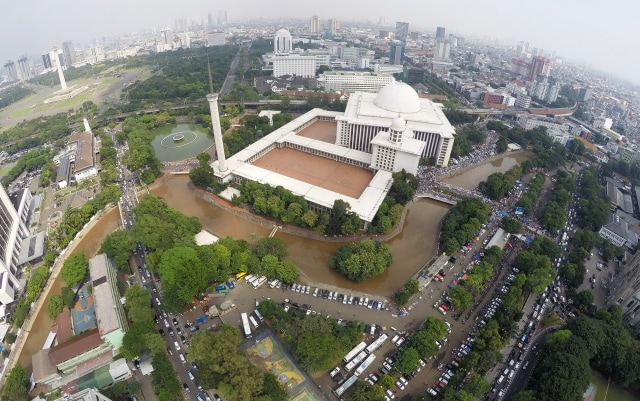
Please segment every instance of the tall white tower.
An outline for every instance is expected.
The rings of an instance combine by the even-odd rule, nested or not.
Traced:
[[[61,91],[63,91],[67,90],[67,86],[62,69],[57,49],[54,45],[53,50],[51,54],[52,56],[55,60],[55,64],[58,72],[59,78],[61,85]]]
[[[224,147],[219,115],[218,104],[218,93],[214,93],[209,61],[208,63],[208,68],[210,89],[210,93],[206,95],[207,101],[209,102],[211,118],[217,157],[218,159],[218,167],[220,172],[223,172],[227,170],[226,159],[224,152]]]

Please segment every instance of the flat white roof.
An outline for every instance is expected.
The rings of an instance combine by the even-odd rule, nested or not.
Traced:
[[[205,230],[201,231],[195,235],[195,240],[197,245],[208,245],[216,243],[219,239],[218,237],[211,233]]]
[[[357,92],[351,95],[343,116],[337,119],[354,124],[362,124],[379,126],[384,127],[390,127],[392,119],[399,115],[406,120],[406,128],[414,131],[436,133],[448,138],[453,138],[455,131],[444,114],[440,106],[428,99],[420,98],[420,111],[413,113],[409,113],[403,112],[399,113],[387,110],[377,106],[374,102],[377,95],[376,93]]]
[[[97,321],[101,336],[109,333],[120,328],[115,305],[118,300],[115,298],[111,288],[108,267],[108,262],[106,254],[99,254],[89,260],[89,266],[90,276],[92,283],[92,295],[94,299],[95,312]]]

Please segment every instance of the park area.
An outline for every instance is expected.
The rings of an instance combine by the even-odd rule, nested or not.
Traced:
[[[288,391],[291,401],[320,401],[324,399],[315,392],[313,382],[296,364],[284,349],[273,333],[269,330],[265,330],[255,336],[244,345],[244,349],[250,361],[261,370],[273,373]]]
[[[585,394],[584,401],[636,401],[640,400],[640,394],[629,391],[613,384],[608,384],[608,379],[597,372],[592,370],[591,373],[591,385]]]

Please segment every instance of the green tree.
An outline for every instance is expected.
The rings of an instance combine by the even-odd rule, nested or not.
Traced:
[[[394,383],[394,381],[392,377],[386,374],[385,374],[381,376],[380,375],[379,384],[379,385],[386,389],[389,389],[393,387]]]
[[[538,401],[539,399],[533,390],[526,390],[520,392],[513,395],[512,400],[513,401]]]
[[[464,309],[468,308],[471,304],[472,300],[472,296],[463,286],[459,285],[453,288],[449,291],[449,295],[451,298],[452,303],[456,309]]]
[[[88,265],[83,252],[72,254],[66,259],[60,272],[62,280],[71,288],[75,287],[86,277],[88,269]]]
[[[106,253],[108,257],[113,259],[117,267],[125,272],[130,272],[129,264],[129,260],[136,248],[137,244],[136,238],[132,232],[128,230],[117,230],[107,236],[101,246],[100,253]]]
[[[75,306],[75,294],[72,289],[66,286],[61,288],[61,294],[64,305],[71,309]]]
[[[391,264],[392,258],[390,248],[386,245],[376,241],[370,240],[362,240],[360,242],[342,246],[332,258],[329,263],[330,267],[334,269],[351,280],[360,282],[368,278],[374,277],[384,272],[387,267]]]
[[[154,311],[150,306],[151,297],[149,291],[137,286],[130,286],[125,294],[125,307],[127,311],[127,315],[129,320],[134,323],[139,322],[153,322]]]
[[[357,381],[353,387],[349,394],[346,398],[346,401],[384,401],[385,399],[384,393],[381,387],[369,384],[363,381]]]
[[[518,234],[522,232],[522,223],[519,221],[514,219],[507,216],[502,217],[502,226],[506,232],[513,234]]]
[[[54,294],[49,297],[49,302],[47,306],[48,316],[49,314],[50,319],[55,320],[60,313],[62,313],[64,306],[64,301],[61,295],[57,294]]]
[[[420,355],[416,349],[412,347],[410,347],[400,354],[396,362],[395,368],[402,373],[409,374],[416,370],[419,364]]]
[[[29,381],[26,368],[19,365],[16,365],[8,372],[1,396],[2,401],[28,401]]]
[[[144,336],[146,348],[150,350],[151,355],[155,356],[164,353],[166,349],[166,343],[164,337],[160,333],[157,332],[153,333],[148,333]]]
[[[478,374],[474,374],[474,375],[470,377],[464,387],[465,391],[471,394],[475,397],[480,398],[484,394],[490,389],[490,385],[487,381],[482,375]]]

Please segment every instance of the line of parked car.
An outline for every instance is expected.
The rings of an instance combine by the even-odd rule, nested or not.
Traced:
[[[315,288],[312,293],[312,287],[305,285],[294,283],[287,287],[292,291],[325,299],[334,300],[344,304],[365,306],[370,309],[385,310],[387,309],[387,305],[383,302],[365,297],[361,297],[344,294],[342,294],[336,291],[324,290],[320,288]]]

